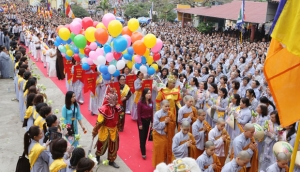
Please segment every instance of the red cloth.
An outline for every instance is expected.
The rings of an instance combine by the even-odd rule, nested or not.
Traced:
[[[115,106],[113,107],[112,107],[107,104],[102,106],[98,109],[100,113],[104,116],[105,120],[104,125],[110,128],[113,128],[117,126],[118,124],[119,118],[119,114],[121,111],[121,109],[120,108]]]
[[[151,100],[151,104],[150,102],[148,106],[146,103],[142,103],[141,100],[139,103],[138,101],[137,108],[137,113],[138,119],[137,121],[139,126],[143,124],[142,123],[141,119],[143,118],[143,119],[147,118],[151,118],[151,123],[153,123],[153,103]]]

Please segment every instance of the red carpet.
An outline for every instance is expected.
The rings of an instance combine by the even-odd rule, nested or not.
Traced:
[[[153,172],[154,168],[152,166],[152,142],[147,141],[146,150],[147,159],[143,161],[141,154],[139,146],[139,141],[138,130],[136,122],[132,120],[130,115],[126,115],[126,118],[124,131],[119,133],[120,137],[120,145],[118,153],[120,157],[133,172],[137,172],[141,171],[146,172]],[[84,104],[80,106],[82,114],[89,122],[93,127],[96,123],[97,117],[92,115],[88,109],[89,102],[89,98],[90,92],[84,94]],[[63,93],[66,93],[66,80],[59,80],[56,78],[50,78]],[[47,75],[46,67],[45,69],[42,62],[36,62],[36,66],[38,67],[45,77],[49,77]],[[104,157],[100,159],[105,159],[108,157],[104,156]],[[30,58],[33,60],[33,57]]]

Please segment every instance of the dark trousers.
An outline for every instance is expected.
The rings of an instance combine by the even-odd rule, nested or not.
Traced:
[[[139,132],[140,148],[142,155],[146,155],[146,143],[149,131],[149,128],[151,120],[150,118],[143,119],[143,118],[141,119],[142,123],[142,127],[141,131],[138,127]]]

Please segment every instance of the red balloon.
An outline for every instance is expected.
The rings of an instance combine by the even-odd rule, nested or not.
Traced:
[[[82,25],[84,30],[85,30],[89,27],[93,26],[94,24],[92,18],[88,17],[86,17],[82,19]]]
[[[160,59],[160,54],[159,53],[155,53],[153,56],[153,60],[156,61]]]
[[[96,40],[101,44],[105,44],[107,41],[109,37],[107,30],[106,30],[102,28],[98,28],[98,30],[97,28],[94,34]]]
[[[75,61],[80,62],[80,60],[81,60],[79,55],[78,54],[74,54],[73,56],[74,60],[77,60]]]
[[[128,26],[124,26],[126,27],[123,27],[122,31],[122,35],[126,35],[131,36],[132,34],[133,33],[129,30]]]
[[[85,35],[85,31],[82,29],[80,32],[80,34]]]
[[[146,51],[146,47],[143,42],[142,40],[137,40],[137,41],[133,43],[132,47],[133,47],[135,53],[142,56],[143,55],[144,55]]]
[[[88,48],[84,48],[84,52],[86,56],[89,56],[89,54],[91,50]]]
[[[136,42],[138,40],[142,40],[143,36],[140,32],[134,32],[133,34],[132,32],[131,39],[132,43]]]
[[[114,52],[113,51],[113,56],[114,56],[116,60],[118,60],[122,57],[122,53]]]
[[[90,45],[92,43],[88,41],[87,40],[87,45]]]

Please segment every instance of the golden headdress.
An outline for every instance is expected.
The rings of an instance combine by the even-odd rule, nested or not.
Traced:
[[[174,75],[169,75],[167,79],[169,81],[167,82],[171,82],[175,83],[177,79],[176,78]]]

